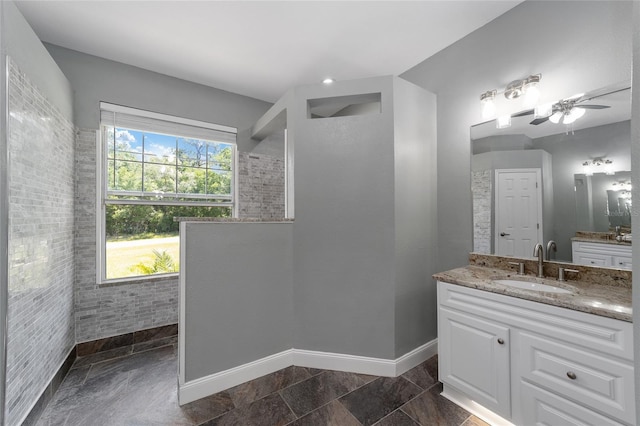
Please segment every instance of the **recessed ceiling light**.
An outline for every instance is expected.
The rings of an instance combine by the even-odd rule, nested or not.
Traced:
[[[334,82],[335,80],[332,78],[325,78],[322,82],[325,84],[330,84]]]

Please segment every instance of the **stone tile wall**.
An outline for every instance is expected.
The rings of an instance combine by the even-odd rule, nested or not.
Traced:
[[[284,159],[279,157],[263,154],[256,154],[241,152],[239,156],[239,218],[259,218],[263,219],[276,218],[283,218],[285,214],[284,192],[285,182]]]
[[[483,170],[481,171],[472,171],[472,178],[473,210],[473,226],[474,232],[473,245],[474,243],[473,252],[491,254],[491,241],[492,233],[491,222],[492,200],[491,170]]]
[[[8,301],[6,425],[18,425],[28,413],[64,362],[75,343],[73,308],[74,260],[74,126],[55,106],[51,104],[14,62],[9,61],[9,124],[8,128],[9,170],[9,264]]]
[[[131,284],[97,285],[96,269],[96,131],[91,129],[78,129],[76,140],[76,233],[75,237],[76,271],[75,306],[77,343],[81,343],[155,327],[178,323],[178,280],[174,278],[132,282]],[[240,217],[255,217],[264,218],[284,216],[284,161],[273,156],[239,153],[239,201]]]

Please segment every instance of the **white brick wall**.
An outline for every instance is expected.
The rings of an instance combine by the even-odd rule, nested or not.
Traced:
[[[491,220],[492,198],[491,170],[472,171],[472,182],[473,206],[474,252],[489,254],[491,253],[491,241],[492,235]]]
[[[75,343],[73,309],[74,253],[73,240],[74,218],[74,126],[56,109],[18,68],[15,63],[10,61],[9,80],[9,132],[8,136],[9,156],[9,293],[8,316],[6,425],[16,425],[27,414],[60,366]]]

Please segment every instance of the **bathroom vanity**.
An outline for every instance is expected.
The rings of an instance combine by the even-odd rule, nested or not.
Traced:
[[[632,247],[630,243],[620,243],[615,241],[597,241],[584,239],[572,238],[572,258],[574,263],[584,265],[612,267],[624,269],[632,269]]]
[[[438,282],[438,305],[439,379],[444,385],[443,395],[493,424],[549,424],[636,425],[633,374],[633,347],[631,313],[631,287],[623,280],[613,280],[614,285],[603,285],[593,281],[579,281],[559,282],[553,279],[539,279],[529,276],[519,276],[507,270],[472,265],[434,275]],[[535,285],[548,285],[553,292],[517,288],[495,283],[506,278]]]

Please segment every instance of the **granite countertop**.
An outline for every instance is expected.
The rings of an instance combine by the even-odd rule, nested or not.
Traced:
[[[491,267],[471,265],[439,273],[433,275],[434,279],[445,282],[547,304],[630,322],[632,321],[632,308],[631,287],[630,283],[621,285],[608,285],[599,283],[594,280],[571,280],[560,282],[554,279],[539,279],[532,275],[525,275],[526,279],[545,284],[570,290],[570,294],[551,293],[520,289],[498,284],[492,282],[493,279],[522,278],[512,271]]]
[[[593,243],[602,244],[616,245],[627,246],[632,246],[632,241],[618,241],[614,239],[606,240],[598,238],[582,237],[572,237],[570,241],[576,241]]]
[[[174,222],[206,222],[229,223],[258,223],[262,222],[266,223],[281,222],[292,222],[295,220],[292,218],[241,218],[219,217],[173,217]]]

